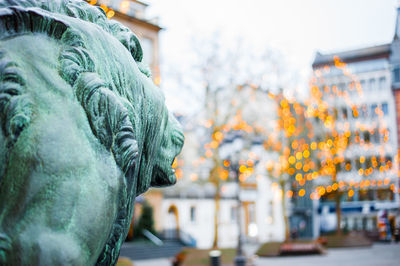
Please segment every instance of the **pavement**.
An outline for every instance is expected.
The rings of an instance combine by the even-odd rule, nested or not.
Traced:
[[[365,266],[389,266],[400,265],[400,244],[387,244],[375,243],[372,247],[358,248],[341,248],[329,249],[326,255],[293,256],[289,257],[260,258],[256,261],[256,265],[281,266],[311,266],[315,265],[322,266],[356,266],[360,265]]]
[[[295,266],[338,266],[356,266],[360,265],[365,266],[389,266],[400,265],[400,244],[390,243],[392,244],[375,243],[372,247],[360,248],[343,248],[329,249],[326,255],[291,256],[285,257],[261,258],[256,258],[254,261],[256,266]],[[171,261],[168,259],[155,259],[153,260],[142,260],[133,262],[135,266],[171,266]]]

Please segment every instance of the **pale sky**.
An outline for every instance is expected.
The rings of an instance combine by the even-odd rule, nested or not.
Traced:
[[[245,38],[247,42],[259,47],[267,46],[278,50],[283,54],[291,69],[295,69],[304,79],[304,83],[310,71],[312,62],[316,51],[331,52],[377,45],[390,42],[393,37],[395,25],[397,0],[277,0],[273,1],[267,0],[200,0],[146,0],[150,4],[148,15],[152,17],[157,15],[160,19],[160,25],[166,29],[161,34],[161,52],[163,64],[168,66],[168,62],[178,62],[188,60],[191,51],[190,40],[193,35],[207,35],[218,30],[228,36]],[[185,109],[184,104],[175,102],[174,105],[182,105],[178,109]],[[168,77],[163,75],[163,81],[168,81]],[[167,100],[171,101],[169,97],[166,90]]]

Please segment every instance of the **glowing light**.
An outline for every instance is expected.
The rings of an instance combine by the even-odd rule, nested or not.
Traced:
[[[115,15],[115,11],[113,10],[109,10],[107,13],[107,17],[110,19],[111,18]]]
[[[352,189],[348,191],[348,195],[349,197],[353,197],[354,193],[354,189],[353,191]]]
[[[130,6],[130,2],[125,0],[126,1],[122,1],[120,5],[120,11],[125,14],[129,11]]]
[[[248,160],[247,159],[246,164],[250,167],[254,166],[254,161],[252,160]]]
[[[178,165],[177,158],[175,158],[173,162],[171,167],[175,169]]]
[[[206,150],[205,155],[208,159],[209,158],[213,156],[213,152],[210,150]]]
[[[176,168],[175,174],[177,179],[181,179],[183,177],[183,173],[182,169],[178,168],[177,170]]]
[[[198,180],[198,175],[194,173],[193,172],[190,176],[191,181],[195,181]]]
[[[295,177],[296,181],[300,181],[302,179],[302,175],[303,174],[299,173],[298,174],[297,173]]]
[[[295,173],[295,169],[293,168],[289,168],[288,171],[289,175],[294,175]]]
[[[101,3],[100,8],[102,8],[106,13],[109,9],[106,5],[102,4]]]
[[[220,173],[220,179],[225,180],[227,180],[229,176],[229,172],[226,170],[222,170]]]
[[[222,141],[224,136],[222,132],[218,131],[213,134],[213,138],[217,141],[220,142]]]
[[[317,143],[316,142],[312,142],[311,145],[311,149],[314,150],[317,148]]]
[[[247,169],[248,168],[244,165],[242,165],[239,167],[239,171],[242,173],[244,173]]]

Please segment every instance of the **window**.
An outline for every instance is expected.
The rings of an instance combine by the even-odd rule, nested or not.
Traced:
[[[359,131],[356,131],[354,134],[354,143],[359,143],[360,141],[360,136]]]
[[[141,44],[143,52],[143,62],[149,65],[150,66],[154,63],[153,60],[154,60],[153,57],[154,47],[153,40],[152,40],[148,38],[142,38],[141,40]]]
[[[367,118],[368,116],[368,109],[366,104],[363,104],[361,107],[361,115],[363,118]]]
[[[354,106],[352,109],[353,118],[357,118],[359,115],[359,107],[358,106]]]
[[[335,108],[333,108],[333,115],[335,119],[335,121],[338,117],[338,110]]]
[[[335,164],[336,172],[337,173],[341,172],[342,171],[342,167],[341,163],[337,163],[339,164]]]
[[[389,168],[390,169],[392,169],[392,157],[390,156],[386,156],[385,158],[386,164]]]
[[[385,116],[388,115],[388,105],[386,102],[382,104],[382,111]]]
[[[370,79],[369,82],[369,90],[375,90],[376,88],[375,89],[376,84],[375,79]]]
[[[377,115],[376,111],[377,105],[378,104],[372,104],[371,107],[371,117],[376,117]]]
[[[371,157],[368,157],[368,159],[367,157],[365,161],[366,169],[370,169],[368,168],[372,167],[371,162]]]
[[[362,92],[363,91],[367,90],[366,89],[366,84],[365,80],[361,80],[360,83]]]
[[[345,84],[344,83],[340,83],[339,85],[338,83],[338,89],[340,92],[344,92],[345,90]]]
[[[393,76],[394,82],[400,82],[400,66],[399,68],[398,66],[394,68],[393,72]]]
[[[351,160],[350,159],[346,159],[345,163],[345,167],[346,171],[350,171],[352,166],[351,164]]]
[[[388,129],[387,128],[384,134],[383,139],[384,142],[388,142],[389,140],[390,130]]]
[[[356,164],[356,170],[361,169],[361,163],[359,159],[357,159],[355,160]]]
[[[190,209],[190,220],[191,222],[195,222],[196,220],[196,208],[195,206],[191,206]]]
[[[365,142],[368,143],[370,142],[370,133],[367,131],[366,130],[363,134],[364,136],[363,137]]]
[[[342,109],[342,115],[343,119],[347,119],[348,117],[347,109],[348,108],[344,107]]]
[[[386,86],[386,79],[385,77],[381,77],[379,80],[379,90],[384,90]]]
[[[373,135],[373,141],[378,144],[379,142],[380,144],[379,130],[377,129],[375,129]]]
[[[331,92],[334,93],[335,91],[335,87],[337,92],[337,85],[335,84],[331,84]]]
[[[237,218],[237,208],[236,206],[232,206],[230,210],[230,217],[232,222],[235,222]]]

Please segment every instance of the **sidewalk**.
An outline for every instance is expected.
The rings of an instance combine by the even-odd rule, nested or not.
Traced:
[[[321,266],[319,265],[328,266],[352,266],[356,265],[371,266],[391,266],[399,264],[400,252],[400,244],[386,244],[376,243],[370,248],[347,248],[329,249],[326,255],[293,256],[287,257],[259,258],[255,261],[255,265],[282,266],[294,266],[292,265],[301,266]],[[171,266],[171,259],[155,259],[153,260],[138,260],[133,262],[135,266]]]
[[[388,266],[399,265],[400,253],[400,244],[387,244],[375,243],[372,247],[362,248],[345,248],[329,249],[326,255],[295,256],[289,257],[260,258],[256,261],[256,265],[281,266],[294,266],[292,265],[301,266],[322,266],[352,266],[356,265],[369,266]]]
[[[171,266],[171,261],[172,260],[163,258],[163,259],[145,260],[140,260],[134,261],[134,266]]]

